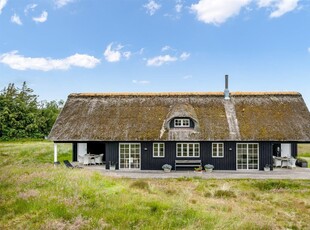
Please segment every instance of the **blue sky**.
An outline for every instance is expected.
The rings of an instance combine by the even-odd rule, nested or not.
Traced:
[[[310,27],[310,1],[304,0],[90,0],[0,0],[0,88],[3,89],[9,82],[20,86],[24,80],[40,96],[40,100],[66,99],[68,94],[75,92],[151,92],[224,91],[224,74],[230,74],[230,91],[296,91],[301,92],[309,108],[310,102]]]

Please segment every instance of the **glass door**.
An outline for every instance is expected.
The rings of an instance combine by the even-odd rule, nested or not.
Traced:
[[[119,149],[120,169],[140,169],[140,150],[141,148],[139,143],[120,143],[119,145]]]
[[[259,151],[258,144],[256,143],[251,143],[249,144],[245,143],[247,144],[237,144],[237,169],[240,170],[244,170],[242,169],[249,170],[258,170],[259,168]]]

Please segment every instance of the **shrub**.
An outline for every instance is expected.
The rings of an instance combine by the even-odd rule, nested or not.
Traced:
[[[235,198],[236,196],[237,195],[233,192],[235,191],[227,190],[216,190],[214,194],[215,197],[220,198]]]
[[[266,180],[264,181],[256,181],[254,184],[254,186],[258,188],[259,190],[264,191],[276,190],[283,189],[296,189],[300,188],[300,184],[292,181],[284,181],[280,180],[276,181],[272,180]]]
[[[148,182],[141,180],[137,180],[139,181],[134,181],[130,186],[131,188],[135,188],[143,190],[149,191],[150,189]]]

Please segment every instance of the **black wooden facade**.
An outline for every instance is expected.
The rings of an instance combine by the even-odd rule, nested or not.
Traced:
[[[291,156],[295,158],[297,157],[297,142],[257,142],[245,142],[225,141],[220,143],[224,143],[224,157],[216,158],[212,156],[212,143],[216,143],[211,141],[191,142],[192,143],[200,143],[200,156],[195,158],[191,157],[184,157],[180,158],[176,156],[176,143],[186,143],[188,142],[172,141],[160,142],[165,144],[165,157],[153,157],[153,142],[150,141],[146,142],[138,142],[140,141],[132,142],[118,142],[83,142],[88,144],[87,151],[88,153],[95,154],[104,153],[104,159],[106,163],[106,167],[108,170],[111,163],[116,163],[116,169],[119,169],[119,143],[140,143],[141,165],[141,170],[161,170],[163,164],[171,164],[174,168],[175,160],[178,159],[201,159],[202,165],[209,164],[213,164],[215,170],[237,170],[237,143],[257,143],[259,146],[259,170],[263,170],[266,165],[270,165],[271,169],[273,164],[274,146],[283,143],[287,143],[291,144]],[[77,161],[77,143],[73,143],[73,161]]]

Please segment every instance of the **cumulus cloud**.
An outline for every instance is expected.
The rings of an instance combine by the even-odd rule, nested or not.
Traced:
[[[66,70],[74,66],[76,67],[89,68],[93,68],[100,63],[100,60],[92,56],[84,54],[78,54],[78,53],[63,59],[39,58],[25,57],[22,55],[18,54],[18,51],[13,51],[0,55],[0,63],[6,64],[11,68],[17,70],[39,70],[43,71],[60,70]]]
[[[299,0],[258,0],[257,5],[261,8],[263,7],[272,8],[273,10],[269,16],[271,18],[276,18],[281,16],[297,8]]]
[[[117,46],[113,48],[113,43],[110,43],[107,47],[105,51],[104,50],[104,54],[106,61],[111,62],[119,62],[121,59],[123,57],[128,60],[131,57],[132,53],[133,52],[127,51],[123,51],[125,52],[120,51],[125,47],[120,44],[116,45]]]
[[[120,51],[120,50],[124,47],[119,44],[116,48],[112,49],[112,47],[113,43],[110,43],[107,47],[105,51],[104,52],[105,59],[109,62],[116,62],[120,61],[122,55]]]
[[[131,81],[135,84],[149,84],[150,82],[151,81],[141,80],[133,80]]]
[[[228,0],[230,1],[224,0],[201,0],[196,4],[192,4],[190,8],[196,15],[198,20],[208,24],[213,24],[218,25],[225,22],[228,18],[232,17],[239,14],[241,8],[249,4],[252,0]]]
[[[42,23],[46,21],[48,16],[48,12],[47,11],[43,11],[41,15],[39,17],[35,17],[31,18],[33,19],[33,21],[40,23]]]
[[[1,14],[3,9],[7,3],[7,0],[0,0],[0,14]]]
[[[23,14],[28,15],[29,10],[30,11],[34,11],[35,9],[38,5],[36,4],[29,4],[25,7],[24,12],[25,13]]]
[[[149,0],[149,2],[142,7],[146,8],[146,12],[151,15],[154,15],[156,11],[160,9],[161,7],[161,5],[157,3],[153,0]]]
[[[11,16],[11,22],[19,25],[22,25],[22,22],[19,16],[15,13],[15,14]]]
[[[184,52],[180,55],[180,59],[184,61],[185,60],[189,58],[190,57],[190,53]]]
[[[161,56],[162,55],[158,56],[157,56],[153,58],[147,60],[147,66],[160,66],[166,63],[173,62],[177,61],[177,57],[169,56],[171,55],[167,55]]]
[[[56,7],[60,8],[66,5],[75,1],[76,0],[54,0],[54,4],[55,2]]]

